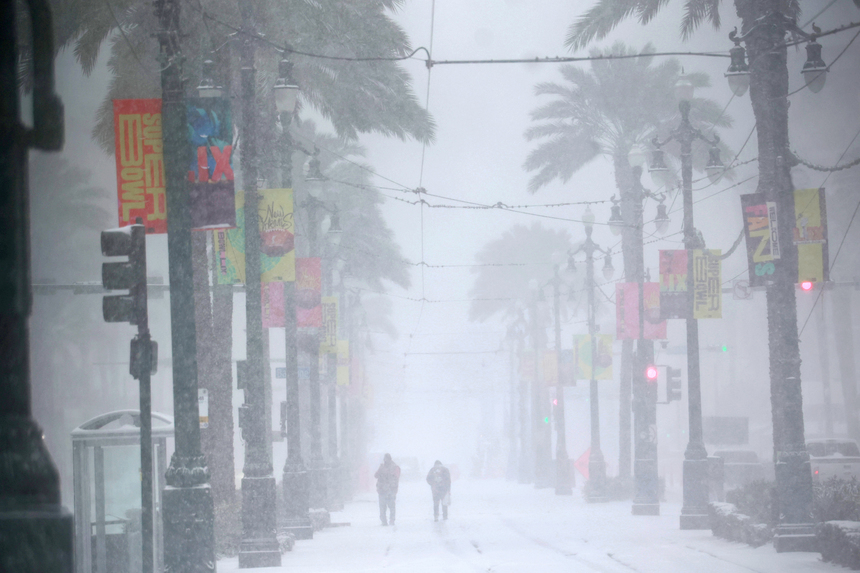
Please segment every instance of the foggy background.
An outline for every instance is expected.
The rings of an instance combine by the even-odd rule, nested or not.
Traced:
[[[407,290],[391,285],[388,294],[398,338],[370,331],[374,352],[367,356],[367,378],[374,389],[367,413],[370,452],[418,457],[425,472],[436,458],[457,467],[461,474],[505,475],[511,357],[503,343],[507,324],[496,318],[481,323],[469,321],[470,291],[476,276],[471,266],[479,249],[516,224],[567,231],[574,245],[583,240],[582,206],[526,210],[569,220],[563,221],[497,210],[431,209],[388,199],[382,209],[406,259],[448,268],[410,267],[412,286]],[[599,157],[565,183],[553,182],[531,196],[526,189],[530,175],[521,166],[532,147],[522,136],[531,123],[529,112],[544,102],[532,94],[536,82],[561,80],[557,64],[436,65],[429,74],[423,61],[404,62],[422,103],[429,87],[429,110],[437,124],[436,142],[430,145],[373,135],[360,136],[380,187],[424,188],[431,193],[484,204],[520,205],[608,199],[616,191],[610,159]],[[101,412],[138,406],[137,383],[128,375],[127,354],[133,327],[101,321],[101,296],[61,293],[36,296],[32,323],[34,412],[61,473],[64,504],[71,505],[71,430]],[[750,447],[768,461],[772,449],[765,299],[759,291],[752,300],[735,301],[724,295],[724,319],[699,321],[704,415],[750,416]],[[570,55],[563,45],[567,27],[591,4],[562,1],[436,1],[432,46],[433,60],[523,58]],[[858,157],[860,141],[847,148],[860,126],[860,48],[855,43],[833,67],[820,94],[805,90],[790,98],[791,146],[805,160],[829,166]],[[103,228],[116,227],[116,176],[114,158],[104,154],[90,137],[94,115],[110,80],[104,53],[90,77],[83,77],[69,49],[57,59],[57,84],[66,109],[66,147],[60,155],[68,167],[90,171],[89,187],[101,190]],[[33,224],[33,282],[100,281],[100,262],[98,231],[62,231],[62,211]],[[828,176],[799,166],[792,171],[796,188],[826,186],[831,263],[843,238],[845,243],[830,271],[832,281],[851,282],[858,276],[857,223],[845,234],[859,197],[857,168]],[[688,43],[679,41],[680,11],[664,10],[646,27],[629,20],[594,47],[606,48],[619,39],[638,51],[650,41],[657,51],[721,51],[732,47],[726,35],[736,23],[730,5],[724,4],[722,30],[699,29]],[[728,250],[741,229],[739,195],[755,192],[757,165],[753,162],[737,169],[737,177],[694,194],[696,227],[702,231],[709,248]],[[672,350],[685,344],[683,322],[669,321],[667,349],[657,344],[656,362],[683,368],[683,401],[658,407],[660,474],[679,487],[687,421],[685,353]],[[818,291],[798,294],[806,438],[823,435],[819,322],[809,314]],[[678,57],[687,72],[708,72],[712,87],[696,91],[726,107],[735,125],[718,133],[735,153],[743,146],[754,122],[748,96],[733,98],[723,74],[729,62],[726,58]],[[150,300],[150,328],[160,347],[159,371],[153,378],[153,410],[172,415],[169,299]],[[615,381],[601,382],[601,432],[609,476],[618,472],[618,378],[621,344],[616,342]],[[587,385],[582,382],[566,392],[568,454],[575,460],[589,447]],[[431,1],[414,0],[395,16],[410,36],[413,46],[431,47]],[[666,239],[646,245],[645,264],[656,281],[658,249],[681,249],[681,197],[670,208],[671,225]],[[829,354],[836,434],[844,434],[841,385],[832,327],[823,345]],[[597,218],[594,240],[613,249],[617,281],[621,274],[620,241],[603,225],[610,216],[608,203],[591,207]],[[572,335],[586,333],[584,295],[570,303],[562,334],[563,347],[570,348]],[[148,274],[167,277],[166,234],[147,237]],[[857,19],[856,7],[840,0],[815,21],[825,30]],[[234,297],[233,360],[245,358],[244,295]],[[722,264],[723,282],[747,277],[744,244]],[[804,84],[800,71],[806,56],[802,46],[789,50],[790,92]],[[498,263],[535,263],[521,269],[543,283],[551,276],[550,251],[542,261],[502,260]],[[821,39],[828,65],[853,36],[849,32]],[[604,301],[599,316],[602,332],[615,334],[615,308]],[[283,332],[274,328],[270,344],[273,369],[283,357]],[[828,3],[822,0],[806,2],[800,24]],[[277,479],[286,454],[284,443],[273,444]],[[754,135],[737,158],[740,163],[757,156]],[[850,303],[856,289],[848,286],[839,307],[857,315]],[[274,380],[273,403],[284,393],[282,380]],[[237,432],[235,461],[240,472],[243,456]],[[385,189],[384,194],[415,200],[416,195]],[[829,292],[825,296],[828,322],[835,309]],[[306,106],[301,117],[326,124]],[[62,171],[32,173],[33,180]],[[645,221],[654,215],[653,205],[646,206]],[[655,189],[646,173],[642,184]]]

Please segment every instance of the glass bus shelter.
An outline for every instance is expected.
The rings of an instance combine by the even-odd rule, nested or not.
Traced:
[[[136,410],[121,410],[100,415],[84,423],[71,433],[73,450],[75,539],[76,573],[135,573],[141,569],[141,524],[140,421],[140,413]],[[172,417],[154,412],[151,417],[152,421],[154,556],[153,562],[156,572],[163,572],[163,541],[161,504],[167,460],[168,438],[173,448],[174,425]]]

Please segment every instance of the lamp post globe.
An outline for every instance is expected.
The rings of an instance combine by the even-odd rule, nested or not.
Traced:
[[[587,233],[590,234],[593,228],[594,223],[596,219],[594,213],[591,211],[590,206],[587,206],[585,211],[582,216],[582,222],[585,228]]]
[[[647,154],[645,148],[639,144],[634,144],[631,148],[628,154],[628,162],[631,167],[644,167],[647,161]]]
[[[693,99],[695,90],[694,86],[683,72],[674,86],[675,96],[679,102],[688,102]]]
[[[822,59],[821,54],[822,47],[814,38],[806,45],[807,55],[807,60],[804,65],[802,71],[806,85],[814,93],[819,93],[823,88],[826,81],[827,67]]]
[[[279,75],[273,87],[276,107],[279,113],[284,113],[291,114],[295,111],[299,91],[299,87],[292,79],[291,75],[293,64],[289,61],[285,59],[281,59],[279,63]]]
[[[605,258],[604,265],[602,271],[604,277],[607,281],[611,280],[614,275],[615,270],[612,263],[611,257],[608,253]]]
[[[735,96],[740,97],[744,95],[748,90],[750,81],[749,68],[746,59],[746,49],[740,45],[741,40],[737,38],[737,29],[729,34],[729,38],[736,44],[730,51],[731,63],[725,74],[730,88]]]
[[[214,79],[215,65],[213,61],[208,59],[203,62],[200,84],[199,82],[197,89],[199,98],[214,98],[221,97],[223,93],[223,89],[221,86],[217,85]]]

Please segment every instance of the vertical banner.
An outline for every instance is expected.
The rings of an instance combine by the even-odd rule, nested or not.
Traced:
[[[271,282],[269,283],[262,283],[261,288],[262,300],[262,324],[263,328],[282,328],[286,326],[284,287],[283,283],[279,282]]]
[[[775,261],[780,258],[779,238],[776,226],[776,207],[774,203],[765,201],[764,195],[760,193],[741,195],[741,201],[749,270],[750,287],[766,286],[770,276],[775,272]]]
[[[263,283],[276,282],[290,282],[296,279],[296,263],[294,247],[293,208],[293,195],[291,189],[270,189],[261,191],[258,206],[261,235],[261,279]],[[217,272],[219,284],[245,283],[244,200],[244,191],[237,191],[235,195],[235,217],[236,227],[232,229],[214,231],[213,243],[218,252],[218,267]]]
[[[660,311],[662,319],[679,319],[688,318],[689,312],[687,286],[688,263],[686,250],[659,250],[660,287]]]
[[[337,365],[336,382],[338,386],[348,386],[350,383],[350,363],[349,340],[339,340],[336,342],[337,354]]]
[[[322,327],[321,291],[321,258],[298,258],[296,262],[296,299],[297,327]]]
[[[613,376],[612,366],[613,362],[612,350],[613,339],[611,335],[605,334],[595,334],[595,339],[597,346],[594,356],[595,366],[592,379],[592,352],[591,335],[574,335],[575,371],[575,379],[590,380],[611,380]]]
[[[236,225],[234,174],[232,168],[233,131],[230,104],[228,98],[210,98],[188,97],[186,103],[187,136],[189,143],[189,164],[188,175],[192,225],[192,229],[230,228]]]
[[[693,293],[693,318],[698,319],[721,318],[722,300],[722,291],[720,250],[703,250],[697,249],[692,251]]]
[[[322,297],[321,302],[322,327],[323,329],[320,345],[320,354],[332,354],[338,352],[338,340],[337,336],[338,332],[338,297],[334,296]]]
[[[827,235],[827,226],[825,190],[821,189],[806,189],[794,191],[795,214],[794,243],[797,247],[798,253],[798,282],[808,281],[819,282],[829,281],[829,255]]]
[[[639,283],[616,283],[617,339],[639,339]],[[666,329],[666,322],[660,316],[660,283],[644,283],[644,339],[663,339],[667,338]]]
[[[137,217],[141,217],[147,234],[162,234],[167,232],[165,184],[161,113],[161,99],[131,99],[127,100],[113,100],[113,110],[118,202],[118,226],[134,224]]]

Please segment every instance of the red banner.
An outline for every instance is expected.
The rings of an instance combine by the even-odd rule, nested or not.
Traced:
[[[160,99],[113,100],[118,195],[118,212],[119,226],[134,224],[137,217],[141,217],[148,234],[167,233],[165,183]]]
[[[321,286],[321,258],[297,258],[296,263],[296,299],[297,327],[322,327]]]
[[[639,283],[616,283],[617,335],[617,339],[639,339]],[[667,338],[666,322],[660,318],[660,283],[644,283],[644,339],[663,339]]]
[[[284,283],[278,282],[270,282],[261,284],[262,320],[263,328],[273,328],[278,327],[282,328],[286,326],[284,291]]]

